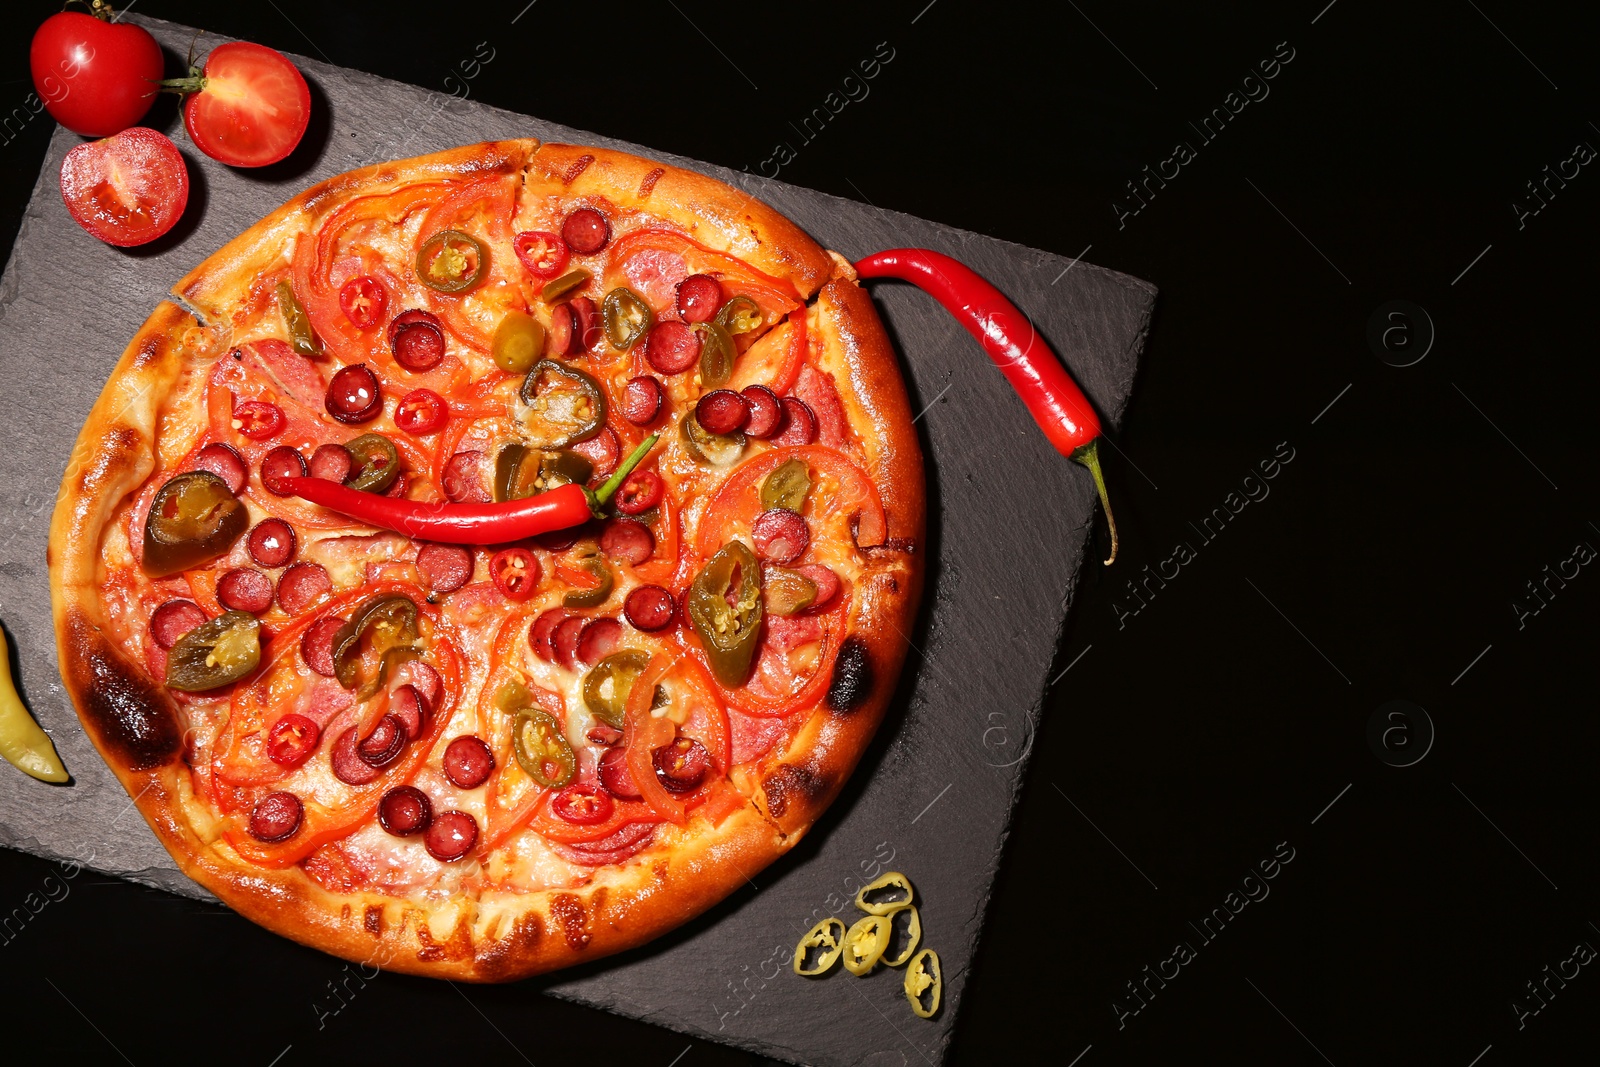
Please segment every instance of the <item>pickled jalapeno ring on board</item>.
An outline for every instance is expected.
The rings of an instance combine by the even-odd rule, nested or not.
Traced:
[[[797,975],[811,977],[825,974],[842,955],[846,930],[843,922],[835,917],[829,917],[820,921],[799,940],[794,953],[792,967]]]

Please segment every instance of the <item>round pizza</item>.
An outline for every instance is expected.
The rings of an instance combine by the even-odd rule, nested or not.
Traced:
[[[926,485],[906,394],[887,335],[850,265],[767,206],[714,179],[614,151],[514,139],[351,171],[307,189],[183,277],[130,343],[78,437],[55,513],[48,547],[61,670],[86,730],[182,870],[249,919],[312,947],[400,971],[471,980],[505,981],[635,947],[705,911],[795,844],[838,793],[879,725],[897,681],[921,589]]]

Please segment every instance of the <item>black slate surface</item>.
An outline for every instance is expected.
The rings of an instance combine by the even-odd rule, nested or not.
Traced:
[[[905,286],[878,283],[872,291],[903,360],[928,461],[930,497],[929,582],[900,693],[881,734],[844,795],[799,848],[706,916],[644,949],[528,984],[560,996],[795,1062],[844,1065],[937,1062],[947,1047],[1092,517],[1093,491],[1086,474],[1053,453],[974,342],[927,298]],[[320,144],[265,174],[231,171],[183,146],[193,181],[190,212],[172,235],[146,250],[123,252],[92,242],[69,220],[55,187],[60,159],[79,139],[57,130],[0,289],[0,370],[18,387],[0,393],[7,447],[0,451],[0,611],[15,641],[20,686],[75,777],[69,789],[0,772],[0,842],[191,896],[206,894],[178,873],[83,734],[59,684],[43,549],[64,457],[104,378],[131,334],[180,274],[297,190],[355,166],[497,137],[527,136],[609,145],[668,160],[731,181],[788,214],[826,245],[852,258],[889,246],[924,245],[957,255],[999,285],[1035,322],[1112,425],[1129,393],[1156,292],[1146,283],[1090,265],[838,198],[685,160],[296,56],[325,118],[310,133]],[[916,1020],[905,1008],[898,971],[805,983],[787,972],[787,955],[799,933],[824,914],[846,914],[859,881],[889,867],[909,874],[921,894],[924,938],[945,963],[945,1005],[935,1021]],[[184,53],[194,31],[155,20],[142,20],[171,52]],[[1029,473],[1031,489],[1021,495],[999,469]],[[92,299],[60,278],[93,278]]]

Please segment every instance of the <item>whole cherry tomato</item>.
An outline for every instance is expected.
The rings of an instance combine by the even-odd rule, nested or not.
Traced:
[[[105,137],[128,128],[144,117],[154,100],[164,67],[160,46],[145,29],[129,23],[111,23],[112,9],[96,0],[90,14],[65,10],[48,18],[35,30],[30,49],[30,69],[36,93],[54,119],[67,129],[84,136]]]

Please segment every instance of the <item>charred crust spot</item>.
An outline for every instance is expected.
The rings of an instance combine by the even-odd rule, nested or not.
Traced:
[[[563,176],[563,183],[569,185],[574,181],[594,162],[594,157],[588,153],[580,156],[569,165]]]
[[[792,765],[783,765],[763,780],[762,784],[766,797],[768,813],[773,818],[783,818],[788,812],[791,799],[798,801],[814,800],[822,795],[826,788],[826,781],[815,773],[803,767]]]
[[[417,959],[422,962],[434,962],[444,959],[447,953],[444,945],[435,941],[426,925],[420,925],[417,931],[417,936],[422,946],[417,953]]]
[[[847,714],[866,702],[873,688],[873,670],[865,643],[852,634],[844,640],[835,661],[832,678],[825,699],[828,709],[840,714]]]
[[[665,173],[664,168],[657,167],[650,170],[641,182],[638,191],[638,199],[648,199],[651,194],[656,183]]]
[[[477,958],[477,968],[483,977],[496,981],[520,976],[528,958],[532,956],[543,937],[544,929],[541,919],[536,914],[526,914],[517,920],[504,937],[484,943]]]
[[[561,927],[567,946],[574,951],[579,951],[587,947],[591,939],[588,929],[587,913],[582,903],[574,894],[557,894],[550,903],[550,911]]]
[[[66,622],[67,670],[72,673],[83,716],[91,725],[101,745],[129,771],[147,771],[171,762],[182,753],[183,741],[174,710],[168,699],[139,672],[132,669],[112,651],[102,633],[77,611],[70,611]]]
[[[133,368],[143,368],[157,361],[162,353],[166,337],[161,333],[150,333],[140,344],[132,364]]]
[[[364,910],[363,926],[367,933],[375,937],[381,935],[383,923],[383,908],[379,905],[370,905]]]

